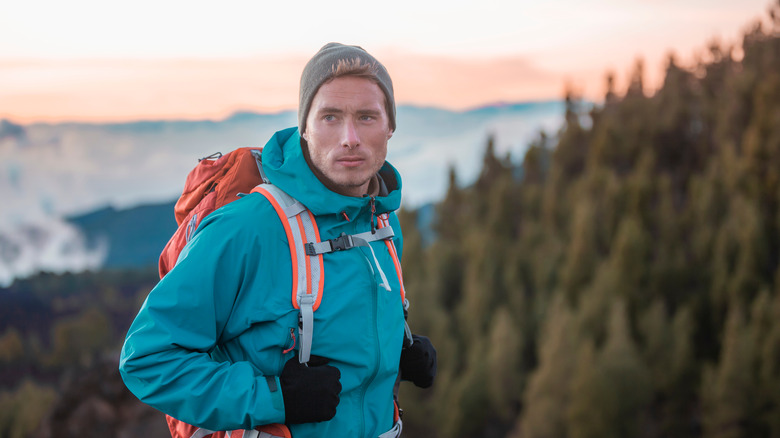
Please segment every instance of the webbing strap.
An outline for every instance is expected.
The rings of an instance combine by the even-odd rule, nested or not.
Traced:
[[[293,217],[305,211],[306,211],[306,207],[298,201],[291,198],[294,201],[293,204],[288,206],[283,209],[288,218]]]
[[[305,295],[299,299],[300,313],[300,325],[299,329],[300,337],[300,342],[299,363],[307,363],[310,359],[313,334],[313,310],[314,298],[310,295]]]
[[[262,180],[264,184],[269,184],[270,182],[266,176],[262,166],[262,150],[252,149],[251,152],[256,161],[257,167]]]
[[[394,232],[391,226],[388,223],[388,225],[373,232],[370,231],[353,235],[353,237],[359,238],[368,242],[390,239],[394,237]]]
[[[193,434],[190,438],[201,438],[205,437],[210,434],[214,433],[215,432],[207,429],[198,428]]]
[[[351,235],[344,234],[336,239],[331,239],[321,242],[310,242],[306,244],[306,255],[316,255],[350,249],[359,246],[370,247],[369,243],[375,241],[391,239],[395,236],[392,227],[388,226],[379,229],[373,233],[367,232]]]

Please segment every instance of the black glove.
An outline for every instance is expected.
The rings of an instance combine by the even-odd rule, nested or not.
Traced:
[[[429,388],[433,383],[437,368],[436,351],[431,342],[428,338],[424,336],[412,335],[413,339],[412,345],[402,350],[400,362],[400,369],[401,379],[413,382],[417,386],[421,388]]]
[[[335,416],[340,394],[342,387],[340,383],[340,371],[335,367],[327,365],[328,359],[312,355],[308,365],[300,364],[297,355],[287,361],[280,376],[280,381],[285,409],[285,420],[287,424],[294,424],[327,421]]]

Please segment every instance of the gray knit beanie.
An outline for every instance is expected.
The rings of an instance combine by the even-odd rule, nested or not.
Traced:
[[[358,46],[349,46],[337,43],[328,43],[319,50],[306,65],[301,77],[298,114],[299,132],[303,133],[306,128],[306,121],[313,98],[321,85],[333,77],[336,67],[341,60],[350,61],[359,58],[364,63],[368,63],[376,67],[376,77],[379,86],[385,95],[390,128],[394,131],[396,114],[392,82],[390,77],[384,66],[366,51]]]

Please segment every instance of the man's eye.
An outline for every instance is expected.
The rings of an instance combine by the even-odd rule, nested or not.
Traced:
[[[363,117],[362,115],[360,119],[363,121],[369,121],[373,120],[373,117],[368,115],[364,115]]]
[[[335,120],[335,116],[331,115],[325,115],[323,118],[323,120],[327,121],[331,121]]]

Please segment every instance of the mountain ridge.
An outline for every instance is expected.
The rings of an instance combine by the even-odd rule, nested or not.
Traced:
[[[218,151],[227,152],[241,146],[262,146],[277,130],[298,124],[296,111],[282,111],[268,114],[238,111],[221,120],[164,120],[115,123],[37,123],[21,125],[5,120],[0,123],[0,194],[5,203],[0,219],[0,285],[40,270],[57,272],[90,269],[118,260],[111,245],[103,246],[91,226],[79,226],[64,219],[88,214],[107,206],[122,210],[152,204],[166,204],[179,196],[187,175],[200,158]],[[447,188],[449,168],[457,170],[458,184],[468,184],[476,178],[487,138],[491,138],[501,156],[511,155],[516,162],[523,157],[528,146],[543,131],[556,134],[562,123],[565,108],[562,101],[498,103],[460,111],[439,108],[401,105],[397,113],[398,129],[390,143],[387,158],[401,173],[404,183],[403,206],[413,208],[441,199]],[[134,256],[122,263],[135,263]]]

